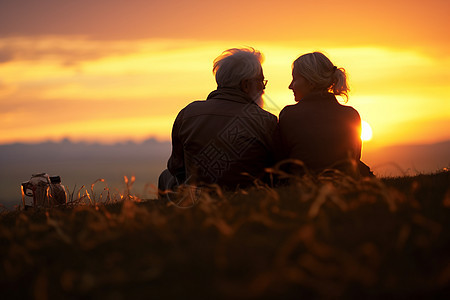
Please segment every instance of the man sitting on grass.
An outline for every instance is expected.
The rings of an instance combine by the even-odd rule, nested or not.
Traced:
[[[179,112],[172,129],[172,153],[169,159],[166,170],[160,175],[158,187],[160,191],[175,190],[177,186],[185,184],[193,186],[202,186],[216,184],[225,189],[245,188],[253,184],[254,180],[263,178],[265,167],[271,167],[275,161],[274,154],[274,137],[277,125],[277,117],[262,109],[262,97],[267,81],[264,76],[261,64],[264,56],[253,48],[238,49],[234,48],[225,51],[214,60],[213,70],[217,84],[217,89],[209,94],[206,100],[192,102]]]

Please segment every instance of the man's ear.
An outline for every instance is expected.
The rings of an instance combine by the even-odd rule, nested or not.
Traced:
[[[249,80],[245,79],[241,81],[240,85],[240,89],[245,92],[248,93],[249,89]]]

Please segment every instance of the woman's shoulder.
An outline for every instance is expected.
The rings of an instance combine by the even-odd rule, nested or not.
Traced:
[[[354,115],[359,117],[359,114],[357,110],[351,106],[346,106],[349,112],[350,113]]]
[[[287,115],[295,111],[299,108],[299,103],[295,103],[297,104],[286,105],[280,112],[279,116],[282,117],[282,115]]]
[[[356,122],[359,122],[360,120],[360,116],[358,112],[354,107],[346,105],[340,105],[344,116],[346,119],[350,119]]]

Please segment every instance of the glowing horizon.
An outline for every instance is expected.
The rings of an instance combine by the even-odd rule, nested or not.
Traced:
[[[292,93],[288,88],[291,78],[291,64],[302,53],[321,50],[338,66],[347,69],[351,89],[348,102],[373,129],[372,140],[364,142],[365,149],[405,143],[421,144],[450,140],[450,91],[448,82],[450,65],[450,41],[447,37],[450,20],[446,17],[450,7],[449,1],[434,0],[424,3],[419,0],[378,1],[371,4],[355,0],[302,2],[288,0],[275,4],[271,1],[235,1],[194,0],[186,2],[171,0],[157,2],[136,0],[113,2],[105,0],[63,2],[55,0],[46,0],[24,4],[19,1],[2,1],[0,5],[0,144],[22,142],[69,139],[76,141],[94,141],[104,143],[128,140],[141,141],[153,136],[160,140],[170,140],[171,128],[177,113],[191,101],[205,99],[216,86],[212,71],[212,61],[227,48],[251,46],[265,54],[264,73],[269,82],[266,91],[266,108],[276,116],[285,105],[294,104]],[[341,17],[340,12],[345,12],[345,18]]]
[[[243,42],[200,42],[188,40],[141,40],[127,43],[110,41],[102,44],[83,38],[46,37],[40,39],[38,50],[44,54],[36,58],[30,57],[14,59],[0,65],[0,70],[10,75],[1,79],[0,92],[1,117],[0,124],[0,143],[69,139],[107,142],[122,141],[128,139],[137,141],[152,137],[162,140],[169,140],[173,121],[177,113],[191,101],[205,99],[209,92],[216,88],[212,70],[212,60],[230,45],[239,45]],[[288,88],[290,82],[292,61],[301,53],[317,50],[325,52],[335,64],[348,70],[351,91],[347,105],[355,106],[363,119],[371,125],[374,137],[365,144],[375,147],[392,144],[411,143],[426,143],[449,139],[449,133],[444,130],[420,131],[430,122],[448,124],[450,120],[448,101],[450,94],[444,79],[450,66],[450,59],[442,60],[415,51],[373,47],[344,47],[321,49],[302,48],[298,46],[256,42],[251,45],[265,54],[264,74],[269,81],[265,97],[265,108],[276,115],[285,105],[294,104],[292,93]],[[0,45],[23,47],[32,42],[26,38],[0,39]],[[80,60],[76,54],[87,50],[103,55]],[[62,50],[54,51],[55,44],[69,45],[76,59]],[[106,47],[114,50],[103,53]],[[421,71],[415,73],[411,69]]]

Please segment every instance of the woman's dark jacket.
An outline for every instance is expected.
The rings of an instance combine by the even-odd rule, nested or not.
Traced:
[[[277,126],[277,118],[254,103],[250,97],[240,90],[224,88],[211,92],[206,101],[196,101],[190,104],[180,111],[174,123],[172,133],[172,153],[168,163],[168,169],[172,175],[176,177],[178,182],[197,185],[215,183],[228,188],[243,187],[250,185],[254,179],[262,176],[265,168],[273,165],[275,161],[273,136]]]
[[[361,141],[360,137],[361,129],[361,120],[357,111],[352,107],[341,105],[333,94],[329,93],[310,93],[296,104],[287,106],[280,112],[279,121],[279,126],[282,144],[282,158],[292,158],[301,160],[309,170],[319,172],[349,159],[359,162],[361,155]]]

